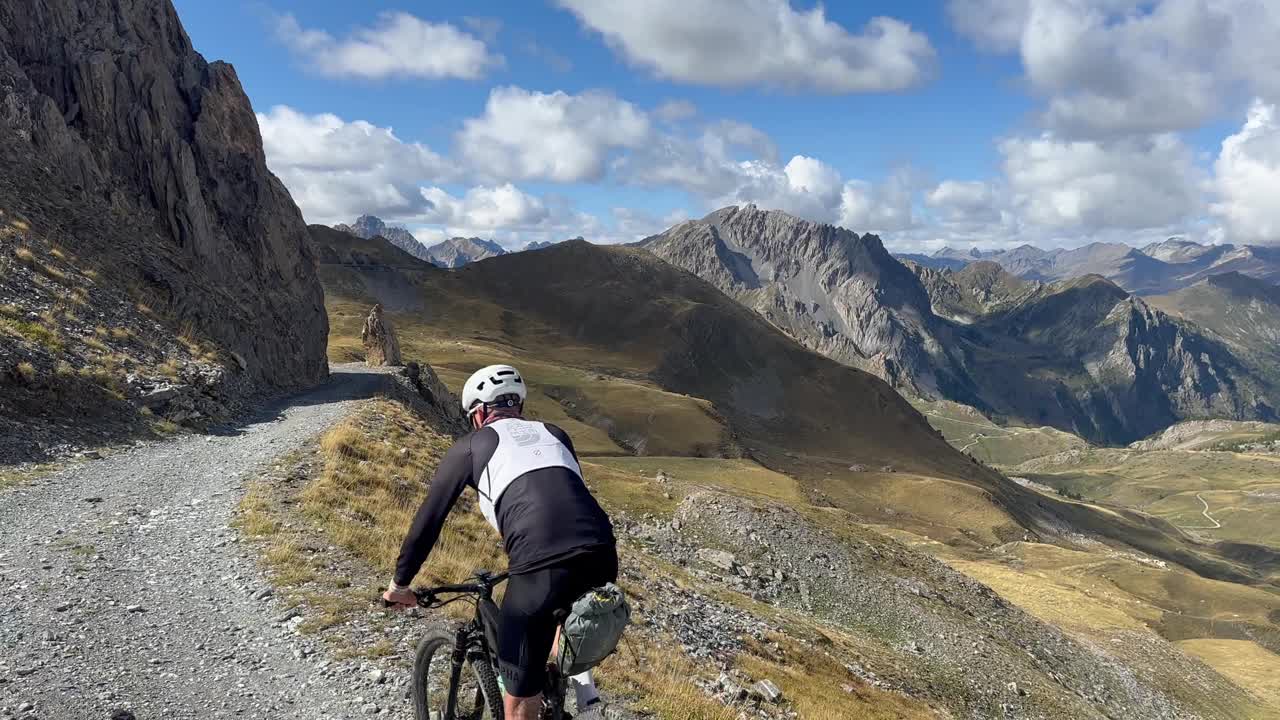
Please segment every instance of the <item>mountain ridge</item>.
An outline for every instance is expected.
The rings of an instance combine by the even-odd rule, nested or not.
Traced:
[[[1234,271],[1273,283],[1280,282],[1280,249],[1267,246],[1221,244],[1205,245],[1176,236],[1138,248],[1127,244],[1095,242],[1078,248],[1041,249],[1028,244],[1009,250],[980,250],[974,248],[967,252],[945,247],[930,255],[904,254],[899,257],[936,269],[953,269],[981,260],[998,263],[1011,273],[1025,279],[1044,281],[1057,281],[1092,273],[1104,276],[1131,292],[1141,295],[1167,294],[1194,284],[1211,275]]]
[[[895,386],[925,397],[940,397],[973,406],[984,412],[1068,430],[1096,442],[1126,443],[1145,437],[1179,420],[1220,415],[1240,419],[1270,419],[1269,384],[1238,362],[1226,348],[1165,316],[1098,274],[1056,283],[1028,283],[1003,272],[990,260],[967,272],[916,267],[915,272],[888,254],[879,238],[748,206],[717,210],[702,219],[680,224],[641,243],[646,250],[709,281],[812,349],[883,378]],[[1154,393],[1154,404],[1140,396]]]

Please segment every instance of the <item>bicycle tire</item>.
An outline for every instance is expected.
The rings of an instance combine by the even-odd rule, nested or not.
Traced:
[[[419,642],[415,657],[412,690],[416,720],[503,720],[503,697],[493,671],[482,656],[474,655],[468,658],[468,664],[481,697],[473,699],[458,697],[461,712],[452,717],[445,717],[444,705],[447,689],[438,689],[433,692],[429,685],[432,662],[440,663],[447,668],[451,666],[453,649],[457,638],[454,634],[442,631],[429,634]]]

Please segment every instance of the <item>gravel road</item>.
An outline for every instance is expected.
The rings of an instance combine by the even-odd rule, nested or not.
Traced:
[[[0,718],[72,720],[135,718],[345,718],[387,713],[386,706],[320,661],[298,652],[298,638],[271,597],[250,548],[241,545],[229,525],[245,481],[273,459],[297,447],[347,414],[357,402],[385,387],[386,375],[360,366],[335,366],[328,385],[285,401],[240,425],[210,434],[146,444],[74,466],[0,494]]]

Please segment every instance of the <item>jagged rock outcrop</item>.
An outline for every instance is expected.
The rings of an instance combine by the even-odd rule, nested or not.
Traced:
[[[842,362],[867,370],[910,393],[958,401],[995,416],[1066,429],[1098,443],[1124,443],[1145,437],[1184,418],[1267,419],[1275,415],[1269,398],[1273,383],[1240,362],[1225,345],[1153,309],[1098,275],[1051,285],[1020,280],[991,262],[976,262],[959,271],[907,267],[889,255],[878,238],[749,206],[723,208],[700,220],[683,223],[641,243],[650,252],[709,281],[809,347]]]
[[[117,284],[175,324],[209,338],[245,361],[243,371],[255,381],[282,388],[314,384],[326,378],[327,319],[305,223],[283,184],[267,169],[255,115],[231,65],[206,62],[193,48],[169,0],[86,2],[82,0],[0,0],[0,162],[6,177],[0,203],[37,232],[53,237],[83,265],[97,268],[100,282]]]
[[[458,268],[477,261],[507,254],[506,249],[494,242],[475,237],[469,238],[455,237],[431,246],[428,250],[432,262],[442,267],[449,268]]]
[[[896,385],[931,395],[954,381],[953,368],[938,334],[942,329],[930,309],[930,298],[910,271],[890,256],[876,235],[859,235],[840,227],[809,222],[785,213],[748,207],[726,207],[699,220],[682,223],[644,242],[644,247],[660,257],[699,276],[758,312],[811,349],[879,376]]]
[[[428,262],[433,262],[432,257],[426,246],[419,241],[405,228],[398,226],[389,226],[378,217],[366,214],[361,216],[351,225],[341,224],[333,227],[334,229],[349,233],[364,239],[371,239],[377,237],[383,237],[393,245],[421,260]]]
[[[1023,280],[1003,270],[998,264],[988,261],[978,261],[954,271],[947,269],[937,269],[911,262],[907,263],[929,294],[934,312],[940,316],[966,324],[971,324],[979,317],[1011,308],[1029,297],[1040,287],[1040,283]]]
[[[366,364],[370,366],[398,366],[403,364],[398,338],[390,322],[384,315],[382,304],[375,304],[365,322],[362,331],[361,338],[366,354]]]

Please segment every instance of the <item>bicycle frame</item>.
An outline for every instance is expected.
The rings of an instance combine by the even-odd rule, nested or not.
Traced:
[[[463,584],[441,586],[415,592],[419,606],[426,608],[436,608],[460,598],[438,601],[435,595],[444,593],[475,596],[475,617],[456,629],[454,644],[450,659],[450,681],[445,703],[445,717],[455,717],[458,709],[458,687],[468,659],[473,653],[483,657],[485,662],[493,669],[495,676],[500,673],[497,658],[497,648],[490,645],[497,640],[496,627],[492,628],[483,608],[487,602],[496,609],[492,597],[494,588],[508,578],[508,574],[492,575],[486,572],[476,574],[476,582]],[[549,717],[560,717],[563,709],[565,689],[565,679],[558,671],[554,674],[552,687],[548,687],[544,695],[544,701],[553,710]],[[567,612],[557,613],[557,620],[562,624]]]

